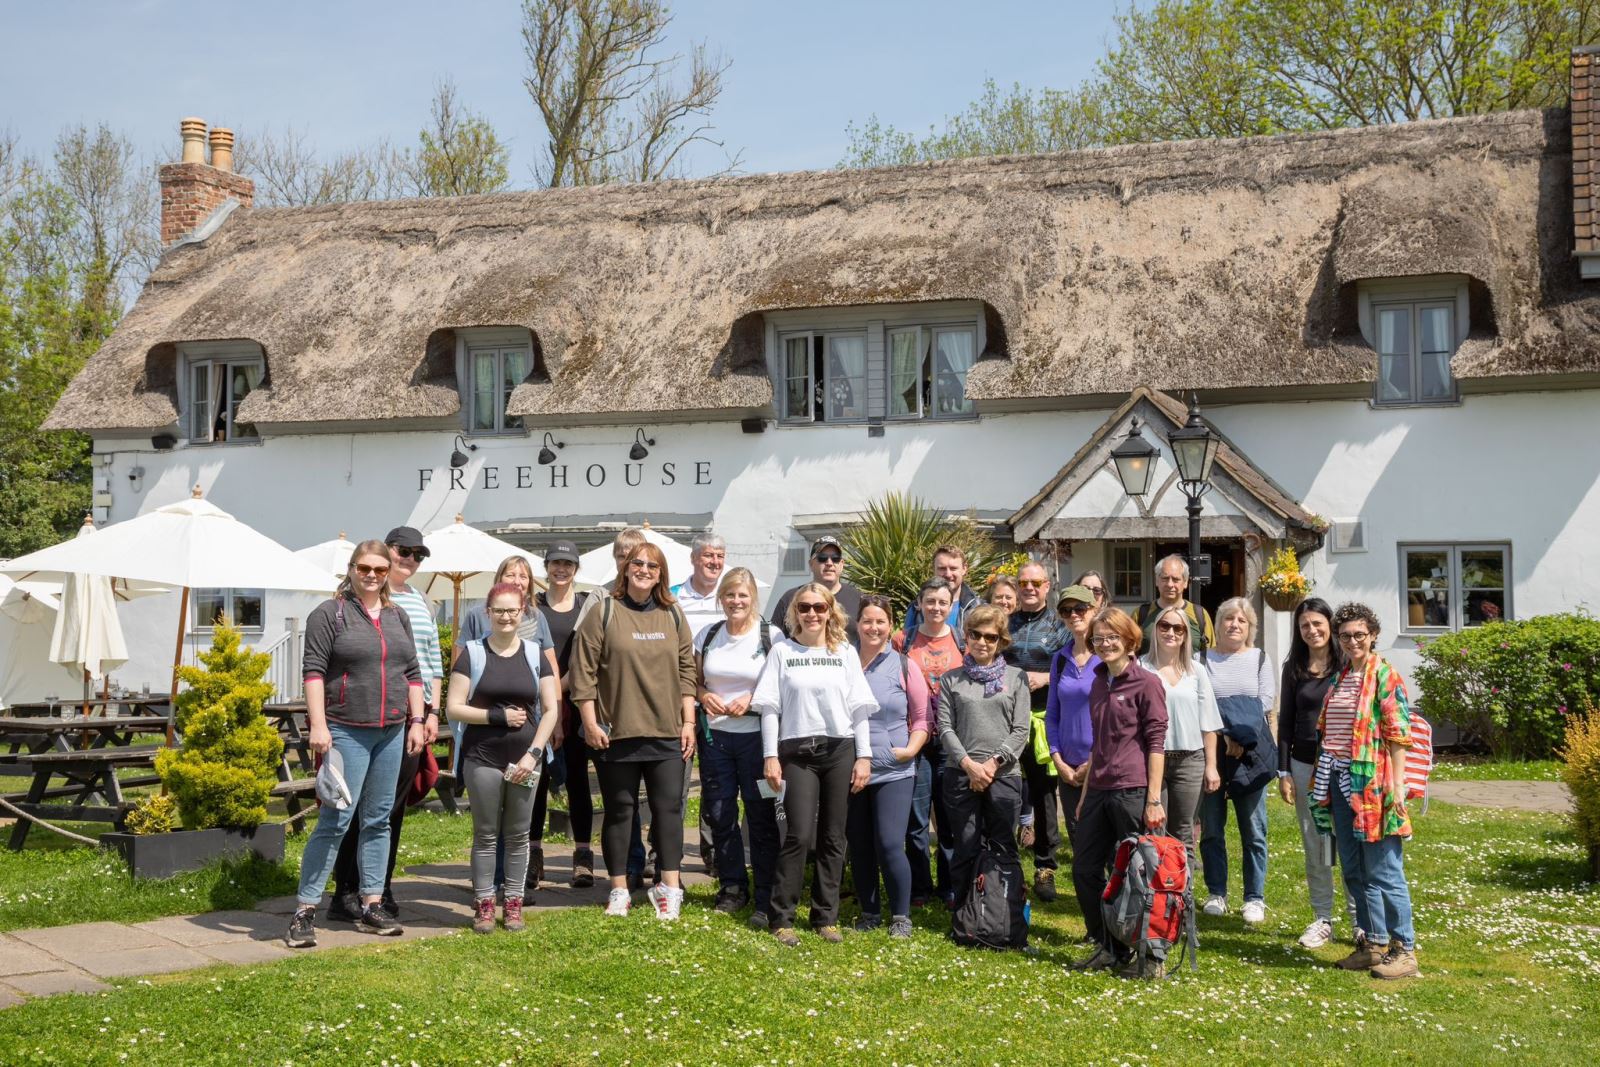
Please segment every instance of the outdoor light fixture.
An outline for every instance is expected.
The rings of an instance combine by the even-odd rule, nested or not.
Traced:
[[[167,451],[173,449],[177,443],[177,439],[174,435],[166,433],[163,433],[152,436],[151,441],[152,447],[159,451]]]
[[[142,483],[145,473],[145,469],[141,466],[133,466],[128,473],[128,477],[133,491],[138,492],[142,487]]]
[[[469,457],[462,449],[473,452],[477,451],[478,446],[466,442],[463,435],[457,433],[455,440],[457,447],[453,450],[450,460],[450,467],[455,468],[464,467],[469,461]]]
[[[1221,443],[1220,437],[1206,426],[1201,418],[1196,394],[1192,392],[1186,425],[1168,435],[1181,480],[1186,483],[1200,484],[1208,482],[1212,466]]]
[[[633,461],[642,461],[649,455],[646,445],[653,446],[657,444],[655,440],[644,436],[643,428],[637,428],[636,436],[629,452],[629,459]]]
[[[564,442],[555,441],[551,433],[547,432],[544,435],[544,441],[537,458],[537,462],[541,465],[548,465],[553,464],[556,458],[556,450],[564,449]]]
[[[1139,419],[1134,416],[1127,437],[1111,451],[1111,455],[1119,478],[1126,493],[1132,497],[1142,497],[1148,492],[1153,474],[1154,460],[1158,453],[1158,449],[1143,437]]]

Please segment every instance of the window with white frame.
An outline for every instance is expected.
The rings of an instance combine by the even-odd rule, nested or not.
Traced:
[[[1146,546],[1142,543],[1122,543],[1111,545],[1112,596],[1113,600],[1146,600],[1145,579],[1148,572]]]
[[[467,392],[468,427],[472,432],[495,433],[518,429],[506,415],[506,408],[513,391],[530,373],[533,365],[531,344],[469,344],[466,349],[466,370],[470,386]]]
[[[261,631],[264,624],[264,589],[195,589],[192,594],[194,609],[193,628],[197,631],[211,631],[220,620],[225,620],[238,629],[246,631]]]
[[[864,421],[868,417],[867,362],[867,335],[863,332],[807,332],[784,335],[784,418],[789,421],[842,422]]]
[[[1457,346],[1456,321],[1457,309],[1454,300],[1396,303],[1374,301],[1372,309],[1379,362],[1376,401],[1381,404],[1420,404],[1452,402],[1455,398],[1455,386],[1450,371],[1450,360]]]
[[[1407,631],[1447,631],[1511,618],[1510,545],[1502,543],[1481,544],[1406,544],[1400,546],[1400,570],[1404,627]]]
[[[972,326],[915,326],[891,329],[888,334],[888,416],[894,418],[929,416],[938,417],[956,417],[973,414],[974,406],[966,396],[966,380],[977,356],[977,329]]]
[[[252,425],[237,420],[238,409],[249,393],[259,386],[264,376],[264,360],[259,347],[251,344],[225,343],[184,346],[184,432],[189,443],[214,443],[256,439],[258,435]]]

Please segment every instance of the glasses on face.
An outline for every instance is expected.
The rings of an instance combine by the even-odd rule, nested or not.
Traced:
[[[1074,601],[1067,604],[1060,609],[1060,614],[1064,616],[1074,616],[1086,614],[1091,610],[1091,606],[1083,603]]]
[[[355,569],[360,576],[367,577],[371,576],[382,578],[387,576],[390,570],[389,566],[377,565],[358,564],[354,565]]]
[[[1018,579],[1018,586],[1026,588],[1043,588],[1048,587],[1049,583],[1048,579]]]
[[[813,556],[814,561],[821,564],[837,564],[842,562],[842,554],[836,553],[823,553]]]
[[[521,614],[523,609],[519,607],[511,607],[507,608],[490,608],[491,614],[501,618],[509,618],[517,616]]]
[[[982,641],[986,643],[998,643],[1000,636],[997,632],[975,631],[967,631],[967,637],[969,641]]]
[[[1162,621],[1157,623],[1157,628],[1159,632],[1176,635],[1183,633],[1187,628],[1187,624],[1183,623],[1171,623]]]
[[[629,561],[629,566],[635,569],[653,573],[660,570],[660,564],[653,561],[642,559],[634,559]]]
[[[405,560],[415,560],[419,562],[427,557],[428,553],[426,549],[395,546],[389,546],[391,554]]]
[[[1339,642],[1349,644],[1357,644],[1370,640],[1371,636],[1368,632],[1341,632],[1338,636]]]
[[[1121,645],[1122,641],[1121,636],[1114,635],[1096,635],[1090,638],[1091,645],[1098,647],[1116,647]]]
[[[826,605],[820,602],[809,602],[807,603],[796,603],[795,608],[797,615],[806,615],[811,614],[822,615],[827,613],[828,609]]]
[[[1084,586],[1084,588],[1093,594],[1097,600],[1105,598],[1105,590],[1103,587],[1095,586]]]

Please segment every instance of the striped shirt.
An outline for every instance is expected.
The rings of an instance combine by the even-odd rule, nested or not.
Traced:
[[[398,593],[391,590],[391,601],[404,611],[410,623],[422,680],[425,684],[443,676],[442,655],[438,632],[427,601],[421,594],[408,586]]]
[[[1346,673],[1344,680],[1329,693],[1325,707],[1323,749],[1339,759],[1347,761],[1351,758],[1353,746],[1353,730],[1364,672],[1352,670]]]

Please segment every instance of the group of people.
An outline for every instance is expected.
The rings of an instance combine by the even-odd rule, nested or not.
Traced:
[[[844,581],[844,546],[830,535],[810,546],[811,580],[781,596],[767,621],[751,571],[728,566],[722,538],[702,533],[691,545],[692,573],[673,586],[662,551],[632,528],[615,538],[616,581],[598,594],[575,591],[578,551],[568,542],[550,547],[542,593],[521,556],[505,561],[485,602],[462,621],[449,670],[447,713],[472,811],[474,930],[521,929],[525,894],[542,877],[548,767],[565,770],[574,848],[573,885],[594,884],[592,764],[602,802],[601,857],[609,883],[606,915],[627,916],[640,889],[658,919],[677,920],[682,908],[683,817],[693,759],[700,756],[703,853],[719,884],[715,907],[796,946],[796,915],[812,859],[808,920],[819,939],[840,941],[840,889],[847,858],[861,913],[855,928],[912,937],[912,911],[937,899],[959,910],[985,847],[1007,859],[1032,851],[1035,897],[1054,901],[1059,850],[1070,843],[1072,883],[1094,952],[1077,967],[1150,977],[1162,968],[1109,938],[1099,907],[1115,845],[1127,836],[1164,826],[1202,861],[1206,916],[1228,911],[1228,808],[1239,826],[1245,923],[1265,920],[1267,792],[1272,780],[1299,817],[1313,918],[1299,942],[1316,949],[1334,938],[1332,855],[1337,852],[1356,949],[1338,965],[1386,979],[1419,975],[1401,844],[1410,834],[1403,773],[1410,718],[1403,680],[1374,649],[1379,620],[1366,606],[1308,600],[1295,609],[1292,650],[1279,671],[1256,644],[1257,614],[1244,597],[1225,601],[1215,617],[1186,599],[1189,568],[1179,555],[1156,565],[1158,599],[1131,615],[1112,605],[1104,579],[1090,570],[1053,598],[1048,570],[1033,562],[979,594],[969,585],[965,553],[945,545],[901,622],[895,604]],[[417,758],[437,738],[444,666],[428,603],[406,583],[428,551],[417,531],[404,526],[356,547],[338,593],[307,619],[304,663],[311,748],[339,765],[354,802],[323,812],[304,849],[298,906],[285,940],[292,947],[315,944],[315,911],[330,874],[337,880],[329,915],[380,935],[401,932],[389,883]],[[648,860],[641,830],[640,786],[651,818]]]

